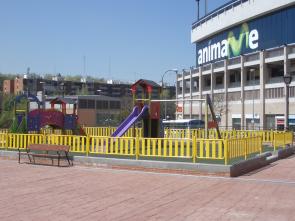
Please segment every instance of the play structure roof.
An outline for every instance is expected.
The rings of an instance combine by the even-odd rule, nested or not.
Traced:
[[[60,97],[58,97],[49,102],[52,104],[76,104],[75,100],[68,98]]]
[[[133,87],[140,86],[144,88],[148,87],[146,86],[151,86],[153,88],[161,88],[161,86],[155,82],[150,80],[142,79],[140,79],[134,83],[131,87],[131,88]]]

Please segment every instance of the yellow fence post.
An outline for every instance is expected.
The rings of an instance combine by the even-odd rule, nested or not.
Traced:
[[[260,137],[259,142],[260,140],[259,144],[260,148],[259,147],[260,151],[260,154],[262,154],[262,139]]]
[[[225,165],[228,165],[228,159],[229,161],[228,156],[229,158],[228,153],[228,140],[223,140],[224,146],[224,153]]]
[[[135,155],[136,153],[136,160],[140,159],[139,158],[139,144],[140,146],[139,138],[137,135],[135,139],[135,145],[136,151]]]
[[[7,133],[6,136],[6,141],[5,146],[6,144],[6,151],[8,149],[9,143],[9,133]]]
[[[88,134],[86,137],[86,156],[89,156],[90,146],[90,137]]]
[[[193,163],[196,163],[197,153],[196,138],[194,135],[192,138],[192,148],[193,148],[192,152],[193,150],[192,155],[193,159]]]
[[[243,145],[244,149],[244,156],[245,154],[244,158],[246,161],[247,157],[248,151],[247,151],[250,145],[252,145],[252,143],[250,143],[252,140],[249,141],[249,138],[246,138],[242,140]]]
[[[276,135],[277,134],[273,133],[273,144],[274,152],[276,149]]]

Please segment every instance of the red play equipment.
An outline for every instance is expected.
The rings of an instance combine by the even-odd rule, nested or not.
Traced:
[[[57,97],[50,102],[51,105],[51,109],[37,109],[30,112],[29,111],[28,118],[28,131],[40,131],[41,128],[47,125],[57,128],[65,130],[73,130],[75,133],[78,128],[78,117],[76,113],[76,104],[74,100],[67,98],[65,98]],[[68,104],[73,105],[73,111],[71,114],[67,114],[67,110],[66,105]],[[60,106],[61,111],[56,108],[56,104]],[[82,130],[77,133],[81,134]]]

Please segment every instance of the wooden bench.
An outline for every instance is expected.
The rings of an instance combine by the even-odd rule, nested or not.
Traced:
[[[35,157],[39,157],[48,158],[52,159],[52,166],[53,164],[53,159],[58,159],[58,166],[60,166],[60,159],[66,159],[69,165],[73,165],[73,161],[71,164],[70,160],[69,155],[70,146],[62,145],[41,144],[40,144],[31,144],[26,148],[26,152],[21,152],[20,148],[19,150],[18,148],[19,154],[19,158],[18,160],[20,164],[20,159],[21,155],[27,155],[30,161],[30,163],[35,163]]]

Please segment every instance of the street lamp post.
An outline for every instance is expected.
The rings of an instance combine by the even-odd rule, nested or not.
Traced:
[[[63,82],[61,84],[60,82],[60,86],[62,87],[62,97],[64,97],[64,82]]]
[[[288,73],[282,78],[284,78],[284,82],[286,86],[286,97],[285,106],[286,104],[285,111],[286,109],[285,116],[285,130],[289,130],[289,86],[292,80],[292,76]]]
[[[46,102],[45,99],[45,86],[46,82],[45,81],[41,81],[40,84],[42,84],[42,108],[45,109]]]
[[[166,71],[165,71],[163,75],[161,77],[161,81],[162,91],[164,88],[164,78],[167,73],[172,72],[176,73],[177,75],[178,71],[177,69],[170,69]],[[165,119],[167,118],[167,102],[165,102],[164,104],[164,108],[166,109],[164,109]],[[176,86],[177,88],[177,85]],[[165,97],[164,98],[165,100]]]

